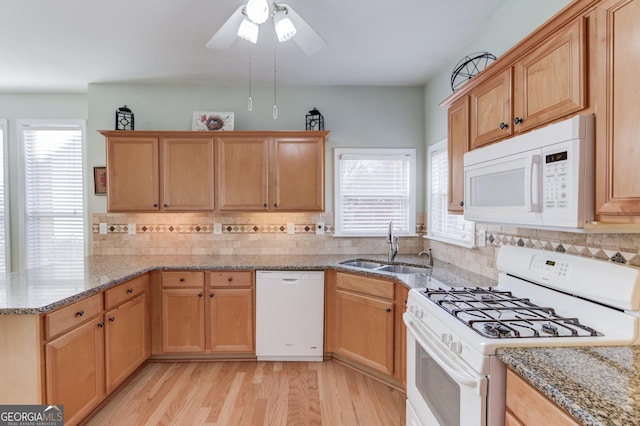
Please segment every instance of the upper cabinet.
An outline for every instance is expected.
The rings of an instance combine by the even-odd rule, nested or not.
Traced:
[[[297,132],[292,133],[261,136],[257,134],[250,136],[228,134],[217,138],[218,170],[217,179],[218,209],[222,211],[323,211],[325,194],[324,186],[325,150],[326,132]]]
[[[462,213],[464,208],[464,173],[463,156],[469,149],[469,97],[463,97],[451,106],[448,110],[448,139],[449,187],[448,210],[452,213]]]
[[[640,25],[640,0],[611,0],[600,2],[593,14],[596,34],[592,60],[595,65],[596,119],[596,171],[595,175],[596,187],[596,219],[603,222],[624,223],[640,223],[640,169],[637,164],[640,157],[640,121],[638,117],[638,96],[640,92],[640,81],[637,76],[637,71],[640,67]]]
[[[108,135],[106,140],[107,154],[107,196],[108,212],[128,211],[210,211],[214,209],[213,176],[214,166],[214,137],[201,135],[187,137],[128,135],[118,132],[117,136]]]
[[[109,212],[160,212],[211,211],[324,211],[325,143],[329,132],[223,132],[101,131],[106,138],[107,162],[107,203]]]

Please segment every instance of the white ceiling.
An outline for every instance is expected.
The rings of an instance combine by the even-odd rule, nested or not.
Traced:
[[[249,78],[249,58],[252,57],[252,80],[256,82],[273,82],[274,44],[271,25],[262,24],[259,42],[250,49],[250,43],[237,39],[229,50],[219,51],[204,48],[207,42],[243,0],[3,0],[0,11],[0,92],[66,91],[85,92],[89,83],[106,82],[208,82],[225,85],[246,84]],[[507,0],[286,0],[328,43],[327,48],[310,58],[291,40],[277,45],[277,84],[314,85],[421,85],[444,64],[450,64],[473,36]]]

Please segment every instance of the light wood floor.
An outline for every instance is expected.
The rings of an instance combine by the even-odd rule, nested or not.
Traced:
[[[130,381],[115,393],[106,404],[88,421],[89,425],[296,425],[376,426],[405,425],[405,394],[333,361],[320,362],[202,362],[180,363],[149,363]]]

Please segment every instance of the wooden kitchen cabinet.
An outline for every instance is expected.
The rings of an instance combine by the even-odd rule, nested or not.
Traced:
[[[203,136],[199,132],[165,135],[161,133],[143,132],[105,131],[107,155],[107,203],[109,212],[153,211],[212,211],[214,207],[214,140],[212,136]]]
[[[471,150],[512,135],[514,129],[511,124],[512,110],[512,69],[509,68],[470,92],[470,144]]]
[[[449,167],[448,210],[451,213],[463,213],[464,207],[464,172],[463,155],[470,149],[469,122],[469,97],[465,96],[449,107],[448,112],[448,163]]]
[[[549,426],[576,426],[580,424],[571,416],[565,411],[533,387],[511,369],[507,369],[506,388],[506,403],[505,426],[535,426],[543,423]]]
[[[184,353],[205,352],[205,319],[204,288],[184,288],[174,289],[162,289],[162,351],[166,353]]]
[[[211,352],[218,353],[255,353],[255,286],[252,271],[215,271],[209,273],[209,309],[208,313],[209,341],[208,347]]]
[[[365,366],[389,376],[394,376],[394,283],[389,281],[340,272],[336,274],[335,297],[335,320],[333,334],[333,351],[338,354]]]
[[[638,141],[640,133],[640,120],[638,120],[638,95],[640,91],[640,81],[637,76],[637,71],[640,67],[640,51],[638,47],[640,40],[640,0],[611,0],[599,3],[594,13],[596,34],[592,60],[596,67],[595,86],[597,111],[596,118],[596,155],[595,176],[596,188],[595,199],[596,219],[603,222],[622,223],[640,223],[640,170],[637,165],[640,154],[640,145]]]
[[[105,396],[104,373],[104,322],[101,314],[90,319],[82,325],[74,328],[57,338],[45,344],[46,384],[46,404],[64,404],[65,424],[71,425],[76,424],[92,411],[102,400]]]
[[[110,393],[143,363],[150,356],[150,345],[149,312],[147,304],[147,293],[143,293],[105,312],[105,358],[106,392]]]
[[[276,132],[268,134],[236,135],[226,134],[217,138],[217,179],[218,209],[222,211],[323,211],[325,194],[324,186],[325,146],[327,132],[289,132],[285,134]]]

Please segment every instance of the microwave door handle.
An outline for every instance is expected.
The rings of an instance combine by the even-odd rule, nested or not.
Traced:
[[[525,173],[525,210],[528,212],[540,212],[540,186],[539,181],[541,156],[536,154],[529,156]]]
[[[410,313],[403,313],[403,320],[409,331],[420,345],[427,352],[429,356],[437,362],[439,366],[449,374],[457,383],[474,389],[481,385],[480,381],[468,376],[469,375],[454,364],[445,354],[442,354],[435,344],[428,344],[434,340],[421,330],[422,327],[414,321]]]

